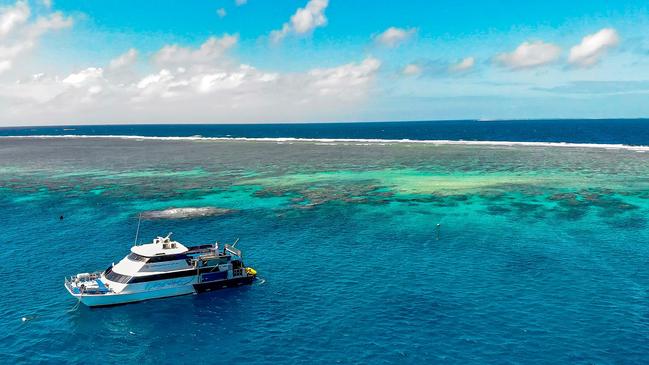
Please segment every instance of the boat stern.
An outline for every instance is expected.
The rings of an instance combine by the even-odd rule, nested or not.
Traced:
[[[113,292],[111,288],[102,280],[100,271],[93,273],[81,273],[71,277],[66,277],[64,281],[64,286],[71,295],[76,298],[92,295],[104,295]]]

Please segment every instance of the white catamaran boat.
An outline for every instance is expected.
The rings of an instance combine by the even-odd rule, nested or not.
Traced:
[[[252,283],[256,276],[256,270],[244,266],[241,251],[235,248],[236,242],[232,245],[226,244],[220,249],[218,243],[192,247],[186,247],[170,238],[171,233],[166,237],[157,237],[152,243],[133,246],[130,254],[116,264],[112,265],[102,272],[82,273],[65,279],[65,286],[69,293],[87,306],[107,306],[134,302],[151,299],[189,294]]]

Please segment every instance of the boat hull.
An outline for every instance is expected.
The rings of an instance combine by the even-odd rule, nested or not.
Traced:
[[[197,293],[200,293],[208,291],[217,290],[230,287],[235,287],[243,285],[250,285],[254,280],[256,276],[247,276],[245,277],[241,277],[228,280],[210,282],[195,284],[193,285],[194,289]]]
[[[96,307],[109,306],[132,303],[148,300],[184,295],[193,294],[195,291],[191,285],[188,285],[180,287],[164,288],[150,291],[127,293],[103,294],[93,295],[83,295],[77,296],[84,305],[91,307]]]
[[[221,280],[212,282],[196,284],[188,284],[179,286],[160,288],[158,289],[133,292],[126,292],[102,294],[76,294],[71,291],[69,287],[66,287],[70,293],[77,298],[85,305],[89,307],[102,307],[119,305],[139,302],[148,300],[164,298],[198,293],[225,288],[252,284],[255,276],[248,276],[225,280]]]

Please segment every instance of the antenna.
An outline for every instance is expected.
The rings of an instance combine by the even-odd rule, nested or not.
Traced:
[[[238,242],[239,242],[240,238],[237,238],[233,244],[232,245],[233,249],[235,247]]]
[[[138,218],[138,223],[135,237],[134,242],[134,247],[135,245],[136,247],[139,234],[141,219],[141,213],[139,213]]]

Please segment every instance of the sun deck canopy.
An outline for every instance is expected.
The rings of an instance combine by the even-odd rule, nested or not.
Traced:
[[[131,252],[141,256],[148,257],[153,257],[167,255],[176,255],[185,253],[189,250],[185,246],[178,242],[171,240],[170,236],[165,237],[158,237],[154,239],[152,243],[135,246],[131,247]]]

